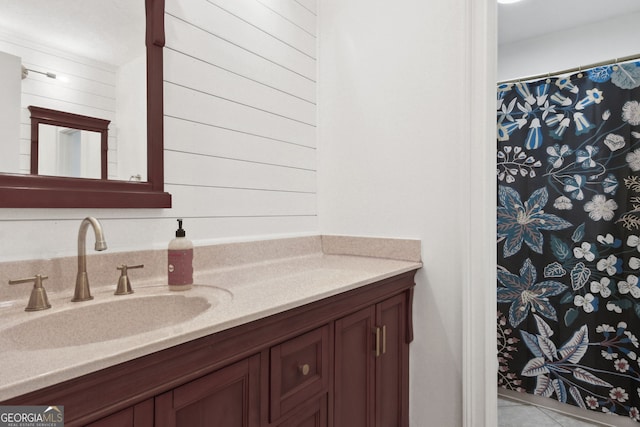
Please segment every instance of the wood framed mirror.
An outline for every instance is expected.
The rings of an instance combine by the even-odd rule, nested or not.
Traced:
[[[147,182],[115,181],[102,179],[95,179],[14,174],[4,173],[0,174],[0,207],[8,208],[171,208],[171,195],[164,191],[163,94],[163,47],[165,42],[164,21],[164,0],[145,0],[146,19],[147,89]]]
[[[30,171],[32,175],[40,175],[79,178],[91,178],[104,180],[108,179],[107,162],[109,120],[86,116],[34,106],[29,106],[31,122],[31,140]]]

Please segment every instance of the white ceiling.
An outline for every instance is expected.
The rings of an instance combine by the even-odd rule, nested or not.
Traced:
[[[640,12],[640,0],[524,0],[518,3],[508,4],[498,4],[498,44],[510,43],[532,37],[563,30],[595,22],[607,20],[619,15]]]
[[[144,52],[144,0],[0,0],[0,31],[35,41],[44,42],[53,47],[104,62],[120,65]],[[512,43],[520,40],[612,18],[618,15],[640,12],[640,0],[525,0],[512,4],[498,4],[498,44]],[[130,42],[137,39],[141,42]]]
[[[35,42],[40,42],[55,48],[114,65],[120,65],[144,53],[145,10],[144,12],[144,0],[0,0],[0,32],[26,39]]]

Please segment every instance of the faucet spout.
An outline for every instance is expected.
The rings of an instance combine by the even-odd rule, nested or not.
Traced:
[[[95,217],[86,217],[81,223],[78,234],[78,270],[75,289],[74,293],[73,302],[85,301],[93,299],[90,293],[86,262],[86,238],[87,230],[90,225],[93,228],[95,236],[95,251],[102,251],[107,249],[107,245],[104,237],[104,233],[100,223]]]

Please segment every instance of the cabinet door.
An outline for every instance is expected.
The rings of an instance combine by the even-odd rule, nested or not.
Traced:
[[[153,399],[149,399],[134,406],[120,411],[109,416],[86,425],[86,427],[153,427],[154,418],[154,403]]]
[[[335,323],[335,354],[334,387],[334,411],[335,427],[374,427],[374,417],[375,375],[374,329],[375,311],[373,306],[338,320]]]
[[[376,305],[376,324],[381,333],[379,357],[375,357],[376,365],[376,427],[408,427],[408,352],[409,346],[406,335],[406,296],[401,294]]]
[[[259,378],[259,354],[195,380],[157,397],[155,401],[155,425],[159,427],[255,427],[259,426]]]
[[[335,321],[335,350],[334,407],[335,427],[408,427],[408,373],[407,300],[406,294],[400,294],[376,305]]]

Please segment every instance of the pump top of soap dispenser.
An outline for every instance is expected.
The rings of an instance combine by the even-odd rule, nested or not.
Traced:
[[[176,237],[184,237],[186,236],[186,232],[185,231],[182,227],[182,224],[183,220],[181,219],[177,219],[179,226],[175,234]]]

